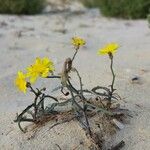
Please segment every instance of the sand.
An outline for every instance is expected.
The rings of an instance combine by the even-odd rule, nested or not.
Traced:
[[[134,21],[130,20],[120,20],[105,18],[100,15],[97,10],[85,10],[84,13],[70,12],[52,13],[33,16],[16,16],[0,15],[0,47],[1,51],[0,60],[1,60],[0,67],[0,149],[5,150],[43,150],[55,150],[59,149],[57,144],[64,150],[70,150],[74,148],[82,150],[87,150],[86,144],[84,145],[80,144],[80,142],[87,143],[84,132],[76,121],[72,121],[58,126],[49,131],[49,127],[52,125],[52,121],[39,129],[34,138],[32,138],[32,131],[24,134],[20,131],[16,123],[13,122],[17,113],[21,112],[32,100],[32,96],[29,92],[25,95],[19,92],[14,85],[14,79],[18,70],[23,70],[32,63],[37,56],[42,57],[46,56],[50,58],[54,61],[56,68],[56,74],[59,73],[65,58],[72,56],[74,52],[69,40],[76,35],[85,38],[87,42],[86,46],[79,51],[78,56],[75,61],[75,65],[81,74],[85,88],[90,88],[96,85],[106,86],[110,84],[111,78],[111,74],[109,68],[109,59],[105,56],[97,56],[97,50],[105,44],[109,42],[117,42],[121,45],[119,50],[115,57],[115,61],[114,65],[116,74],[116,80],[115,87],[125,102],[123,103],[123,107],[129,109],[132,113],[133,118],[126,124],[124,129],[120,131],[110,139],[110,144],[114,144],[123,140],[127,143],[123,150],[149,150],[150,148],[150,93],[150,41],[150,31],[146,20],[138,20]],[[60,83],[56,79],[55,81],[40,79],[35,86],[42,87],[44,86],[49,87],[50,90]],[[137,83],[131,83],[131,79],[137,76],[141,80]]]

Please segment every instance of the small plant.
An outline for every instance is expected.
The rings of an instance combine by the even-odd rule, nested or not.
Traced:
[[[106,16],[123,18],[130,19],[146,18],[148,14],[150,11],[150,1],[148,0],[82,0],[85,5],[86,6],[91,8],[92,7],[96,7],[100,8],[100,11]]]
[[[148,18],[149,28],[150,26],[150,13],[147,18]]]
[[[107,54],[111,62],[110,67],[112,74],[113,79],[110,87],[97,86],[92,88],[91,90],[85,89],[83,87],[82,79],[78,70],[75,68],[73,63],[78,53],[80,48],[86,44],[85,40],[75,36],[72,40],[72,44],[74,47],[75,51],[72,58],[67,58],[65,61],[60,75],[54,75],[54,64],[50,59],[46,58],[36,58],[35,62],[30,66],[26,69],[26,73],[19,71],[15,81],[15,83],[19,90],[25,93],[29,89],[35,96],[33,103],[27,106],[16,118],[15,122],[18,122],[18,125],[21,131],[26,132],[21,125],[22,122],[32,122],[37,125],[40,123],[51,120],[59,115],[67,115],[71,116],[65,118],[64,122],[70,121],[74,119],[77,119],[85,131],[88,137],[90,137],[98,149],[102,146],[100,141],[96,142],[99,138],[97,134],[93,130],[90,125],[89,118],[94,115],[104,114],[110,122],[113,118],[118,118],[118,114],[122,114],[119,109],[119,106],[111,107],[114,102],[120,98],[118,94],[114,93],[115,89],[114,88],[115,76],[113,68],[113,56],[119,47],[117,43],[112,43],[107,45],[98,51],[98,54]],[[55,97],[51,95],[45,94],[46,88],[39,89],[37,88],[35,89],[32,87],[33,83],[40,77],[47,79],[57,79],[61,81],[61,85],[52,91],[60,90],[66,97],[64,101],[60,101],[59,96]],[[79,88],[77,88],[73,85],[71,81],[72,77],[71,73],[75,73],[77,75],[79,82]],[[62,112],[61,109],[57,109],[55,108],[62,107],[67,105],[71,103],[70,109]],[[63,122],[58,122],[51,127],[52,128],[57,125]],[[50,102],[50,104],[46,105],[45,102],[48,99]],[[89,94],[90,98],[86,95]],[[67,96],[70,95],[70,97]]]
[[[114,89],[115,75],[113,68],[113,55],[117,50],[119,47],[120,46],[116,43],[111,43],[109,44],[108,44],[97,52],[99,53],[97,54],[102,55],[108,55],[110,60],[111,60],[110,69],[112,74],[113,80],[112,78],[112,82],[110,86],[112,88],[110,88],[108,100],[109,100],[107,105],[109,109],[111,106],[112,102],[111,101],[113,94],[114,96],[114,91],[117,89]]]
[[[45,0],[3,0],[5,1],[1,0],[0,1],[0,13],[5,14],[35,14],[40,13],[43,9],[45,5]]]

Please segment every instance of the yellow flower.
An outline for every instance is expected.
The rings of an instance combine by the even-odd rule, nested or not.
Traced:
[[[117,43],[110,43],[108,44],[101,49],[98,50],[98,55],[112,54],[114,54],[117,50],[119,46]]]
[[[18,71],[18,74],[15,80],[15,84],[18,88],[19,90],[25,93],[26,93],[26,89],[27,89],[26,85],[27,83],[25,79],[26,79],[26,76],[22,73],[24,72]]]
[[[49,73],[49,72],[53,72],[54,70],[54,65],[52,61],[45,57],[46,58],[40,59],[42,58],[36,58],[35,63],[29,67],[27,69],[27,77],[31,78],[30,79],[30,82],[33,83],[37,80],[38,77],[47,77]]]
[[[81,46],[85,45],[86,44],[85,40],[79,37],[73,37],[71,42],[72,42],[73,45],[78,48]]]

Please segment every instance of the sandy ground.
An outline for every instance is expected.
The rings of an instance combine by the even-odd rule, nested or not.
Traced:
[[[70,150],[74,148],[82,150],[86,150],[88,147],[78,144],[82,141],[86,143],[85,136],[78,123],[73,121],[56,127],[53,130],[49,131],[50,123],[39,129],[39,130],[35,137],[30,139],[32,133],[29,132],[25,134],[21,133],[17,125],[13,121],[17,112],[19,112],[29,104],[32,100],[31,94],[27,94],[25,95],[17,91],[13,83],[17,70],[23,70],[26,66],[30,65],[37,56],[41,57],[46,56],[50,57],[55,62],[56,68],[56,73],[60,72],[60,69],[65,58],[73,55],[73,48],[70,44],[71,37],[77,35],[86,39],[87,45],[81,49],[75,62],[76,68],[78,68],[83,78],[83,82],[86,88],[90,88],[96,85],[101,85],[106,86],[110,84],[111,76],[109,68],[109,61],[107,57],[100,57],[96,55],[97,50],[106,43],[111,42],[118,42],[121,46],[119,51],[115,56],[115,69],[117,76],[115,87],[118,89],[118,92],[127,103],[124,103],[124,107],[132,111],[133,117],[128,124],[126,124],[124,129],[120,131],[110,139],[112,145],[113,144],[123,140],[127,143],[123,150],[150,150],[150,144],[150,82],[150,30],[147,21],[143,20],[138,20],[134,21],[130,20],[120,20],[104,18],[95,9],[84,13],[64,13],[30,16],[14,16],[0,15],[0,48],[1,52],[0,59],[1,63],[0,64],[0,149],[3,150],[38,150],[57,150],[58,148],[57,143],[64,150]],[[41,79],[35,86],[46,86],[52,89],[59,82],[55,81],[49,81]],[[132,84],[131,79],[137,75],[140,79],[139,83]]]

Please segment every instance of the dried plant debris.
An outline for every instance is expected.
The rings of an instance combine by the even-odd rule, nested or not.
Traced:
[[[71,42],[74,47],[75,52],[72,58],[67,58],[64,63],[60,74],[54,76],[54,65],[52,61],[47,57],[41,58],[37,58],[33,64],[27,68],[26,73],[19,71],[17,77],[15,81],[16,85],[19,89],[21,91],[25,93],[29,90],[34,94],[34,98],[33,102],[29,105],[19,114],[15,120],[18,124],[21,131],[25,133],[27,131],[22,127],[21,123],[26,122],[30,122],[35,124],[34,130],[44,125],[49,121],[53,121],[55,123],[48,129],[50,130],[56,126],[73,120],[77,120],[79,124],[86,134],[90,144],[89,149],[94,149],[98,150],[103,149],[105,140],[108,140],[104,137],[109,136],[116,132],[117,128],[121,130],[125,127],[123,121],[128,115],[128,110],[121,108],[119,103],[120,97],[116,92],[116,90],[114,87],[115,79],[115,75],[113,67],[113,60],[114,54],[117,50],[119,46],[117,43],[111,43],[107,45],[98,51],[98,54],[107,55],[110,60],[110,68],[112,75],[112,81],[110,86],[106,87],[100,86],[96,86],[91,89],[84,89],[83,86],[82,79],[79,72],[73,65],[73,63],[77,55],[80,48],[86,44],[85,40],[78,37],[74,37]],[[45,93],[46,88],[39,89],[39,88],[34,89],[32,85],[40,77],[47,79],[60,80],[60,85],[52,91],[60,91],[64,95],[64,99],[62,101],[59,95],[56,97]],[[77,89],[73,84],[71,80],[72,78],[72,73],[74,73],[77,77],[79,85]],[[121,148],[124,142],[114,147],[114,149]],[[58,144],[57,146],[60,150],[61,149]],[[47,101],[50,103],[47,106]],[[66,110],[66,106],[68,107]]]

